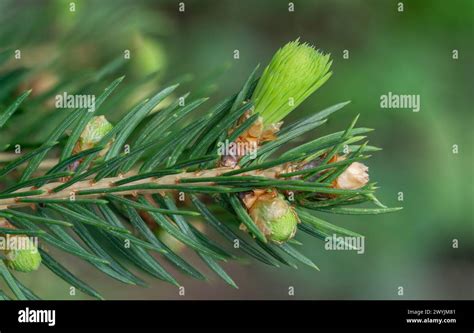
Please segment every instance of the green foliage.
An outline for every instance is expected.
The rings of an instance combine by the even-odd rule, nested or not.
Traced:
[[[378,150],[366,144],[365,135],[371,129],[355,127],[355,119],[346,130],[301,143],[281,153],[281,149],[326,122],[328,116],[343,108],[347,103],[340,103],[292,123],[283,126],[276,139],[262,144],[255,160],[243,156],[237,169],[220,168],[216,147],[223,139],[235,140],[254,124],[257,118],[255,114],[236,127],[241,118],[253,105],[249,100],[252,95],[257,111],[269,122],[278,121],[294,109],[283,106],[289,96],[296,96],[295,107],[329,78],[329,58],[315,51],[311,47],[294,42],[280,50],[259,82],[256,68],[237,93],[213,107],[204,107],[205,98],[198,98],[180,105],[179,98],[188,95],[178,91],[178,84],[170,85],[138,103],[86,150],[74,151],[74,146],[94,115],[84,109],[66,110],[61,122],[57,122],[43,141],[26,146],[25,151],[7,163],[0,164],[0,221],[8,221],[11,227],[0,227],[0,234],[37,236],[41,240],[40,249],[43,266],[65,281],[93,298],[102,299],[101,294],[77,276],[48,249],[53,247],[87,262],[100,272],[124,284],[146,286],[136,272],[141,272],[176,286],[180,285],[179,276],[175,276],[162,264],[163,259],[183,274],[201,280],[208,279],[173,247],[177,244],[192,249],[204,264],[229,285],[237,289],[237,284],[225,270],[225,263],[246,256],[264,264],[276,267],[283,265],[297,267],[300,263],[318,270],[318,265],[294,248],[302,245],[297,231],[296,238],[289,240],[298,216],[297,229],[317,238],[324,238],[334,233],[355,236],[359,235],[317,218],[318,211],[340,214],[375,214],[391,212],[398,208],[383,208],[374,195],[375,187],[372,183],[358,189],[339,189],[331,186],[331,182],[353,162],[367,159],[365,152]],[[257,226],[243,203],[241,195],[259,189],[275,189],[281,195],[293,194],[290,229],[280,230],[277,243],[270,242]],[[31,112],[28,100],[31,90],[14,97],[8,95],[0,96],[6,107],[0,110],[0,131],[9,130],[24,119],[23,112]],[[0,274],[11,291],[0,291],[0,298],[34,299],[38,298],[16,279],[11,266],[0,261]],[[278,70],[278,80],[287,80],[298,71],[307,71],[304,81],[280,88],[288,91],[281,95],[285,102],[266,103],[267,93],[278,97],[279,85],[272,81],[274,91],[266,91],[273,70]],[[111,112],[110,108],[102,109],[108,99],[121,97],[122,76],[107,85],[97,100],[96,109],[107,117]],[[290,171],[283,171],[287,164],[300,165],[324,156],[325,160],[321,165]],[[346,160],[330,164],[326,163],[347,144],[353,149]],[[121,68],[110,64],[97,72],[95,83]],[[18,74],[0,80],[0,90],[18,85]],[[374,202],[378,208],[345,207],[349,205]],[[56,158],[55,163],[44,170],[40,166],[49,158]],[[185,193],[188,200],[184,203],[174,198],[177,192]],[[211,228],[222,237],[218,240],[208,236]],[[280,72],[282,65],[293,67],[291,72]],[[155,111],[166,99],[171,101],[167,106]],[[164,242],[163,235],[174,240],[171,245]],[[125,144],[129,145],[130,152],[122,151]],[[108,144],[108,149],[104,156],[99,155]],[[238,229],[240,223],[248,232]],[[202,231],[198,223],[204,223]]]

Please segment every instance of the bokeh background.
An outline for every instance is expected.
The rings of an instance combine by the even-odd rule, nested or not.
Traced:
[[[112,110],[112,121],[118,120],[135,102],[171,82],[182,82],[180,93],[188,91],[194,96],[211,96],[208,107],[238,90],[257,63],[265,65],[279,46],[298,37],[333,55],[333,77],[292,114],[288,122],[342,101],[351,100],[351,104],[309,135],[313,137],[344,129],[356,114],[360,113],[359,125],[376,129],[370,136],[370,143],[384,149],[368,161],[371,176],[380,186],[378,198],[390,206],[403,206],[404,210],[394,214],[371,216],[321,216],[327,220],[366,235],[365,255],[347,251],[325,251],[323,242],[302,234],[298,237],[306,243],[301,251],[318,264],[320,272],[302,266],[298,269],[268,267],[256,262],[246,264],[230,263],[223,265],[239,286],[239,290],[232,289],[195,260],[195,264],[211,277],[208,282],[196,281],[180,275],[179,280],[186,288],[186,296],[179,296],[175,287],[147,277],[148,289],[126,286],[113,281],[76,259],[64,256],[69,269],[83,278],[109,299],[473,299],[474,258],[473,105],[473,1],[313,0],[294,0],[294,12],[289,12],[289,1],[264,0],[254,1],[184,1],[185,11],[179,12],[180,1],[18,1],[0,0],[0,50],[22,50],[22,60],[8,60],[6,68],[24,70],[16,86],[1,86],[0,96],[14,95],[15,89],[32,87],[35,94],[21,123],[2,135],[1,141],[35,145],[61,120],[62,114],[54,111],[48,98],[68,87],[96,93],[119,75],[127,77],[115,95],[104,104],[103,111]],[[83,299],[84,295],[69,296],[68,286],[42,267],[38,273],[17,275],[40,296],[49,299]],[[389,92],[400,94],[421,94],[421,111],[380,108],[380,96]],[[295,297],[288,296],[288,286],[295,287]],[[124,50],[130,50],[130,59],[124,59]],[[344,50],[349,51],[349,59],[343,59]],[[234,50],[239,50],[239,59],[234,59]],[[75,12],[70,11],[71,2],[75,4]]]

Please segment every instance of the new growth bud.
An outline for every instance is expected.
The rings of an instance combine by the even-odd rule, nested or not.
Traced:
[[[15,236],[14,235],[18,249],[12,250],[7,251],[6,256],[5,262],[9,268],[22,272],[29,272],[34,271],[38,269],[41,263],[42,258],[35,244],[31,242],[29,237],[21,235]]]
[[[263,117],[265,126],[277,123],[290,113],[310,95],[326,82],[332,74],[329,70],[332,62],[329,55],[325,55],[306,43],[301,44],[297,40],[287,44],[276,53],[267,67],[258,83],[252,98],[255,106],[255,111]]]
[[[344,172],[338,176],[334,183],[333,187],[341,189],[349,189],[351,190],[358,189],[366,185],[369,182],[368,167],[362,163],[356,162],[351,163]],[[338,157],[335,162],[346,159],[344,157]]]
[[[244,202],[251,205],[249,209],[249,214],[254,222],[266,237],[269,240],[276,243],[283,243],[294,237],[297,229],[298,218],[292,207],[288,203],[283,196],[275,191],[259,194],[256,190],[255,192],[243,200]]]
[[[74,148],[74,154],[92,148],[99,143],[101,139],[113,129],[113,125],[106,120],[105,116],[94,116],[88,123],[81,134]],[[106,149],[100,153],[105,155]]]

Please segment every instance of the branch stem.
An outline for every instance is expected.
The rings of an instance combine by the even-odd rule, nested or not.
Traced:
[[[9,198],[0,200],[0,210],[11,208],[31,205],[31,203],[23,202],[19,200],[28,198],[67,199],[73,200],[77,193],[82,190],[95,190],[99,192],[102,189],[106,190],[117,186],[114,183],[124,178],[135,176],[134,171],[126,174],[115,177],[104,178],[97,182],[95,182],[91,179],[80,181],[63,190],[53,193],[53,189],[63,184],[63,182],[52,182],[44,185],[38,188],[34,187],[29,187],[18,190],[12,193],[17,193],[20,195]],[[136,189],[132,190],[125,188],[135,185],[145,184],[168,185],[172,185],[179,184],[181,179],[186,178],[196,178],[194,179],[213,177],[217,177],[236,169],[229,167],[219,167],[217,168],[193,172],[186,172],[158,177],[150,177],[125,184],[123,191],[115,191],[114,195],[132,195],[156,193],[160,193],[175,190],[169,189]],[[283,170],[283,167],[276,167],[264,170],[254,170],[236,175],[236,177],[241,176],[262,176],[271,179],[276,179]],[[22,197],[21,192],[29,191],[38,189],[44,191],[40,194]],[[81,198],[96,198],[105,194],[105,190],[104,193],[97,193],[81,195],[77,194]],[[208,186],[213,186],[214,182],[203,182],[199,185]]]

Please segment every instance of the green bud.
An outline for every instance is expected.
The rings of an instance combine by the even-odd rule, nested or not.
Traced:
[[[81,134],[78,141],[75,146],[74,151],[76,153],[89,149],[93,148],[101,139],[113,129],[113,125],[106,120],[105,116],[95,116],[90,120]]]
[[[250,215],[255,223],[267,238],[267,239],[276,243],[282,243],[287,241],[295,235],[297,227],[298,219],[297,215],[289,204],[280,193],[275,196],[263,196],[259,197],[249,210]]]
[[[252,98],[255,106],[255,112],[260,113],[264,120],[265,125],[275,124],[281,120],[291,112],[309,96],[327,81],[332,74],[329,70],[332,63],[329,55],[324,55],[306,43],[300,45],[299,40],[290,42],[280,49],[276,53],[267,67],[258,83]]]
[[[22,247],[22,249],[17,249],[8,251],[5,261],[8,267],[17,271],[24,272],[29,272],[34,271],[38,269],[41,263],[42,258],[36,246],[30,241],[29,237],[25,236],[15,236],[17,240],[18,247]]]

